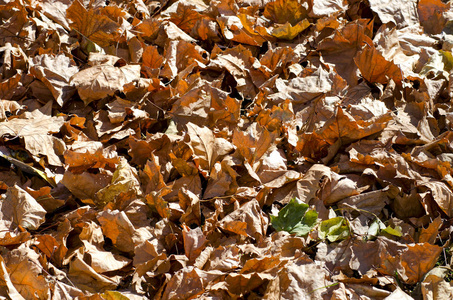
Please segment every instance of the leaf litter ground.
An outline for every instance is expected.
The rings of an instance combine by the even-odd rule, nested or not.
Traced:
[[[451,2],[436,0],[386,1],[372,0],[180,1],[41,1],[15,0],[1,2],[0,159],[0,294],[9,299],[423,299],[453,299],[451,240],[453,209],[453,136],[452,77],[453,19]]]

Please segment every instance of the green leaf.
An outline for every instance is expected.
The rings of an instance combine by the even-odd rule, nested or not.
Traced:
[[[402,229],[399,225],[394,228],[390,227],[392,226],[387,226],[378,218],[373,221],[368,230],[367,235],[368,237],[372,238],[377,236],[383,233],[400,237],[402,236]]]
[[[309,207],[307,204],[299,202],[298,198],[294,198],[282,209],[281,209],[277,216],[271,215],[270,217],[272,225],[277,231],[286,231],[301,236],[308,234],[311,229],[315,226],[318,216],[317,212],[313,210],[307,211]]]
[[[372,238],[378,236],[381,230],[385,229],[386,227],[384,223],[378,218],[376,218],[371,224],[368,230],[367,235],[367,236]]]
[[[327,239],[331,242],[338,241],[344,239],[349,236],[349,227],[346,220],[342,217],[338,217],[323,221],[322,221],[320,225],[319,234],[320,239]]]
[[[389,226],[386,227],[386,228],[381,231],[384,233],[385,233],[399,237],[403,236],[402,235],[402,228],[399,226],[395,226],[395,228],[393,228]]]

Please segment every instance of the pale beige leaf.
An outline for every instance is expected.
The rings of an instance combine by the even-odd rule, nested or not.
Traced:
[[[82,100],[87,104],[93,101],[101,99],[112,95],[117,91],[123,91],[123,87],[124,85],[140,78],[140,65],[126,65],[122,67],[116,67],[108,65],[98,65],[82,70],[71,77],[71,83],[74,84]]]

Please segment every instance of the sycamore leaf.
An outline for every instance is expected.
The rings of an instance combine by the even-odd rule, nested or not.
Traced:
[[[75,62],[63,54],[57,55],[56,56],[44,54],[45,55],[37,56],[33,59],[33,66],[30,70],[34,76],[44,83],[45,86],[51,91],[54,98],[59,105],[62,106],[66,103],[75,92],[75,89],[69,83],[71,77],[79,71],[78,67],[75,64]]]
[[[44,221],[45,214],[47,213],[41,205],[27,192],[16,185],[7,189],[7,193],[3,195],[0,208],[2,216],[2,226],[3,230],[12,228],[19,226],[31,230],[37,230]]]
[[[67,18],[72,21],[71,28],[76,30],[79,33],[86,38],[102,47],[108,46],[114,39],[114,33],[118,30],[119,26],[118,24],[107,17],[92,9],[87,10],[81,3],[79,0],[77,0],[67,9],[66,14]]]
[[[402,80],[402,72],[400,68],[392,62],[387,60],[378,52],[374,46],[373,47],[366,44],[362,50],[358,53],[354,60],[358,67],[363,77],[367,80],[372,83],[379,83],[384,84],[388,83],[390,79],[394,80],[396,83],[400,83]]]
[[[308,234],[311,229],[315,226],[317,220],[318,214],[317,212],[313,210],[307,211],[309,207],[306,203],[301,203],[297,198],[293,198],[284,208],[279,211],[278,216],[270,215],[272,226],[278,231],[286,231],[301,236]]]
[[[196,24],[203,16],[196,10],[196,6],[192,5],[189,5],[184,2],[179,2],[176,12],[170,14],[170,20],[180,28],[189,34],[194,28]]]

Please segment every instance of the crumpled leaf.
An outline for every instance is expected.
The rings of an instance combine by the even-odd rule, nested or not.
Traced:
[[[370,7],[379,17],[384,24],[389,22],[393,23],[400,28],[417,25],[419,20],[418,21],[417,1],[407,1],[401,0],[393,1],[390,3],[384,0],[370,0]]]
[[[422,0],[418,2],[418,12],[420,20],[420,24],[423,26],[425,33],[435,34],[439,34],[443,30],[446,25],[447,21],[444,14],[450,7],[448,3],[444,3],[439,0]]]
[[[96,204],[101,205],[101,206],[116,200],[121,194],[128,194],[128,197],[134,198],[142,195],[140,184],[136,170],[129,165],[125,159],[120,159],[118,166],[113,175],[111,182],[111,184],[99,190],[96,194],[97,202]]]
[[[195,162],[199,169],[205,173],[209,174],[211,170],[215,163],[219,160],[225,155],[229,153],[233,150],[233,145],[226,140],[222,138],[216,138],[211,130],[206,127],[200,127],[194,124],[190,123],[187,124],[188,132],[190,139],[190,145],[194,152]]]
[[[20,226],[23,228],[30,230],[37,230],[43,222],[44,224],[46,212],[42,206],[38,204],[34,198],[18,186],[14,185],[13,187],[8,188],[7,193],[2,195],[1,207],[0,209],[2,214],[1,223],[4,230],[11,230]]]
[[[87,290],[93,293],[96,292],[101,292],[107,290],[114,290],[120,282],[119,277],[110,278],[107,276],[98,273],[81,259],[77,257],[69,263],[69,271],[68,275],[72,282],[77,286],[84,290]]]
[[[71,60],[63,54],[54,56],[43,54],[43,55],[34,57],[33,62],[33,66],[30,70],[34,76],[43,82],[46,87],[51,91],[54,98],[59,105],[62,106],[66,103],[75,92],[75,88],[70,85],[70,78],[79,71],[73,60]]]
[[[453,57],[452,53],[447,51],[440,50],[434,53],[430,56],[428,61],[423,67],[420,72],[420,75],[428,77],[435,77],[442,76],[446,78],[448,77],[448,73],[452,70],[453,66]]]
[[[384,84],[388,83],[391,79],[397,83],[401,83],[402,79],[402,72],[400,68],[391,61],[387,61],[375,48],[370,46],[367,43],[362,50],[358,53],[354,60],[358,67],[363,77],[367,80],[372,83],[380,83]]]
[[[25,147],[34,157],[38,162],[40,156],[43,155],[47,157],[50,164],[56,166],[61,166],[62,163],[58,155],[61,155],[65,147],[63,142],[59,139],[51,135],[53,133],[58,133],[64,122],[64,118],[60,116],[56,117],[51,117],[36,110],[25,118],[16,118],[7,122],[0,122],[0,136],[12,138],[17,137],[22,137],[25,143]]]

